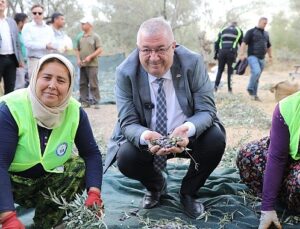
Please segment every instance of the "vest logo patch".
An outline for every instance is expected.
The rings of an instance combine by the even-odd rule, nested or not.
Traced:
[[[63,143],[59,145],[56,149],[56,155],[58,156],[62,156],[66,153],[68,145],[66,144],[68,143]]]

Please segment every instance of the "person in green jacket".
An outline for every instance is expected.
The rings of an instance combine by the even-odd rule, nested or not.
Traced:
[[[21,52],[24,62],[24,66],[16,68],[16,76],[15,89],[19,89],[28,86],[29,82],[28,76],[27,61],[26,47],[25,47],[22,35],[22,30],[28,18],[27,14],[23,13],[16,13],[14,17],[14,19],[16,22],[17,26],[19,30],[18,36],[20,44]]]
[[[35,208],[35,215],[33,219],[35,228],[51,228],[62,223],[64,212],[53,201],[44,198],[43,193],[47,194],[49,189],[58,196],[62,196],[68,201],[72,200],[75,194],[87,188],[88,194],[85,204],[89,208],[95,204],[102,208],[103,204],[100,193],[102,181],[102,160],[100,151],[93,135],[87,115],[80,105],[72,96],[74,81],[74,74],[73,67],[69,60],[59,54],[48,54],[41,58],[33,72],[29,87],[17,90],[0,98],[0,185],[1,189],[0,196],[0,222],[2,229],[15,228],[21,229],[25,227],[17,217],[14,205],[16,203],[26,208]],[[75,142],[80,158],[71,151]]]

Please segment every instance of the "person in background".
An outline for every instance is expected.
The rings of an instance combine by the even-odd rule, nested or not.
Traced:
[[[4,94],[8,94],[14,90],[16,78],[16,67],[23,67],[24,65],[22,57],[21,52],[20,42],[18,36],[18,28],[16,23],[13,18],[6,17],[5,12],[7,8],[7,0],[0,0],[0,80],[3,79],[4,85]]]
[[[98,76],[98,66],[99,64],[98,57],[102,52],[101,43],[99,35],[93,32],[93,21],[92,17],[85,17],[80,21],[82,30],[84,33],[80,39],[76,48],[77,63],[80,68],[80,102],[84,108],[92,106],[93,108],[98,109],[100,108],[100,96]]]
[[[65,20],[64,15],[58,12],[56,12],[51,15],[51,22],[52,28],[54,32],[54,38],[53,45],[59,53],[63,54],[67,52],[68,50],[72,50],[73,46],[71,38],[66,35],[63,31],[63,28],[65,24]]]
[[[28,64],[28,74],[30,79],[32,74],[32,73],[38,62],[40,58],[48,53],[56,50],[52,43],[54,39],[54,33],[50,26],[46,25],[47,24],[43,21],[44,15],[44,5],[36,4],[31,7],[31,11],[33,20],[30,22],[25,24],[22,31],[23,38],[25,46],[27,50]]]
[[[246,58],[246,48],[247,50],[248,60],[248,64],[250,68],[251,74],[248,85],[247,90],[252,99],[256,101],[261,101],[257,94],[259,83],[259,79],[264,68],[265,64],[265,56],[267,52],[270,60],[272,60],[272,53],[271,44],[268,32],[265,30],[268,20],[266,17],[261,17],[258,22],[257,26],[247,31],[241,45],[239,57],[242,60]]]
[[[185,214],[192,218],[198,218],[204,211],[204,206],[197,198],[197,194],[200,188],[204,186],[206,180],[221,160],[225,147],[225,131],[216,114],[216,109],[213,97],[213,87],[209,79],[202,56],[176,43],[170,24],[162,18],[152,18],[142,23],[137,34],[137,48],[117,67],[115,92],[119,118],[108,146],[104,172],[116,159],[119,170],[127,177],[141,182],[147,191],[142,201],[143,208],[147,209],[156,207],[160,204],[161,198],[166,192],[167,184],[162,172],[166,167],[166,161],[171,158],[180,157],[191,159],[189,168],[182,182],[179,195]],[[182,139],[174,147],[162,147],[150,142],[166,136]],[[189,153],[194,159],[193,161],[185,151],[186,146],[190,149]]]
[[[215,82],[215,91],[217,91],[219,86],[223,71],[224,71],[225,65],[227,65],[227,76],[228,92],[232,92],[231,78],[233,73],[233,63],[235,63],[237,55],[238,47],[242,42],[243,36],[243,31],[238,27],[237,26],[237,22],[232,22],[229,26],[224,28],[219,32],[217,41],[215,43],[215,54],[214,59],[218,59],[218,70]]]
[[[24,228],[16,214],[14,202],[26,208],[35,208],[34,223],[36,228],[51,228],[61,223],[65,212],[50,200],[46,199],[43,195],[48,193],[48,188],[58,196],[64,197],[67,201],[71,201],[75,194],[86,188],[88,193],[85,205],[90,208],[95,204],[102,208],[103,204],[100,193],[102,181],[102,160],[100,151],[94,137],[86,112],[81,108],[79,103],[71,96],[74,82],[74,76],[73,67],[70,61],[61,55],[57,54],[47,54],[40,59],[34,71],[28,88],[20,89],[0,98],[0,185],[1,189],[0,196],[0,221],[2,229],[17,228]],[[80,158],[72,152],[74,142],[75,142]]]
[[[22,57],[24,61],[24,66],[22,67],[17,68],[16,77],[15,89],[18,89],[26,87],[29,83],[28,80],[27,63],[26,47],[25,47],[22,35],[22,31],[23,27],[27,22],[28,16],[24,13],[16,13],[14,17],[15,22],[16,21],[18,28],[19,32],[18,35],[21,48],[21,51]]]

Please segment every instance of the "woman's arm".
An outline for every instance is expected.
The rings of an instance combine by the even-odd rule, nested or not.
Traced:
[[[285,123],[279,109],[279,105],[277,105],[274,111],[272,121],[272,125],[270,135],[270,145],[268,151],[268,156],[264,178],[263,189],[262,209],[260,210],[267,211],[274,210],[274,208],[280,188],[282,183],[284,171],[285,170],[289,155],[289,142],[290,136],[289,132],[288,127]]]
[[[102,157],[99,149],[94,137],[89,121],[88,117],[85,111],[80,107],[80,120],[78,128],[75,139],[75,143],[80,155],[85,162],[86,172],[85,170],[86,188],[88,189],[92,187],[99,189],[101,189],[102,181],[103,170],[102,161]]]
[[[8,170],[12,161],[14,157],[18,140],[18,129],[17,125],[10,112],[7,106],[3,102],[0,105],[0,185],[1,189],[0,196],[0,212],[13,211],[15,210],[10,178]]]

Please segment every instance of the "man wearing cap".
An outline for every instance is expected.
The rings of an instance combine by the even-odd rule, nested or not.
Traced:
[[[72,41],[69,36],[66,35],[63,30],[62,30],[65,24],[65,19],[63,14],[58,12],[56,12],[52,14],[51,19],[52,28],[54,33],[54,38],[53,45],[56,49],[57,51],[54,52],[58,52],[62,54],[66,52],[67,51],[72,49]]]
[[[29,79],[31,75],[34,68],[37,64],[40,58],[51,51],[56,50],[52,43],[54,39],[54,35],[53,31],[50,26],[46,25],[46,24],[43,20],[44,8],[41,4],[36,4],[31,7],[31,11],[33,19],[30,23],[26,23],[23,28],[22,33],[25,46],[27,50],[28,62],[28,69]]]
[[[84,108],[91,106],[96,109],[99,109],[100,96],[98,78],[97,76],[98,72],[98,56],[102,53],[102,49],[101,45],[100,38],[97,34],[93,32],[93,17],[85,17],[80,21],[82,30],[84,33],[80,39],[77,45],[76,50],[77,62],[80,69],[80,102]],[[88,94],[91,93],[91,96]]]

